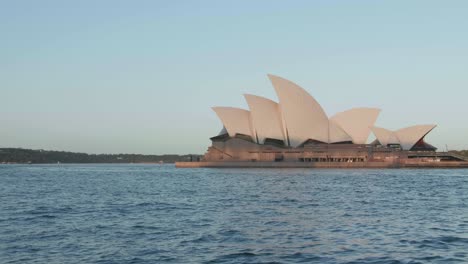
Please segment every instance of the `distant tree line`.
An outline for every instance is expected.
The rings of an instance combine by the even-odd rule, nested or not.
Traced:
[[[36,150],[16,148],[0,148],[0,163],[157,163],[161,162],[168,163],[173,163],[177,161],[196,161],[200,159],[201,155],[153,155],[131,154],[92,154],[58,151]]]

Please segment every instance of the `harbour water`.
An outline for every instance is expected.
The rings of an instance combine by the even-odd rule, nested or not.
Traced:
[[[172,165],[0,165],[0,263],[468,263],[468,169],[453,170],[355,169],[340,170],[302,169],[177,169]]]

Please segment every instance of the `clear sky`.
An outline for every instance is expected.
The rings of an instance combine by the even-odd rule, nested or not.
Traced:
[[[0,147],[16,147],[102,153],[204,153],[210,143],[209,137],[216,135],[222,126],[210,106],[233,106],[246,108],[242,93],[251,93],[278,100],[265,74],[272,73],[294,81],[312,94],[329,115],[354,107],[378,107],[383,110],[376,125],[392,129],[418,124],[438,124],[436,128],[426,139],[441,149],[468,149],[468,1],[147,1],[61,1],[16,1],[0,0]]]

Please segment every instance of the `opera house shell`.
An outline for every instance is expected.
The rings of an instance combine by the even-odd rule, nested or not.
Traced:
[[[365,163],[372,161],[377,162],[392,162],[413,159],[440,160],[442,156],[437,156],[436,148],[424,141],[425,136],[434,129],[437,125],[417,125],[393,131],[378,127],[374,125],[381,111],[377,108],[360,107],[346,110],[329,117],[319,103],[303,88],[289,80],[273,75],[268,75],[279,101],[274,101],[260,96],[248,94],[244,95],[249,109],[244,109],[233,107],[212,107],[222,124],[222,128],[219,134],[211,138],[212,144],[202,159],[205,162],[306,162]],[[376,139],[369,144],[368,140],[372,132]],[[454,158],[447,155],[448,159]]]
[[[273,75],[268,76],[279,98],[279,103],[269,99],[254,95],[246,94],[244,95],[250,110],[231,107],[213,107],[224,127],[220,135],[227,134],[231,137],[242,137],[258,144],[263,144],[267,141],[275,142],[285,146],[296,148],[308,143],[317,143],[334,144],[343,143],[366,144],[369,136],[372,131],[381,145],[398,144],[405,150],[410,150],[419,142],[433,129],[436,125],[420,125],[399,130],[394,132],[383,128],[373,127],[381,110],[376,108],[354,108],[337,114],[329,118],[318,102],[305,90],[293,82]]]

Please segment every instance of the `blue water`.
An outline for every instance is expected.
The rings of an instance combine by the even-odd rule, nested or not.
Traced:
[[[300,263],[468,263],[468,170],[328,170],[304,169],[176,169],[171,165],[0,165],[0,263]]]

